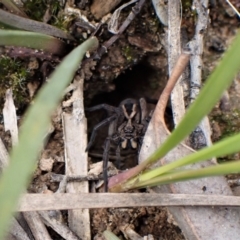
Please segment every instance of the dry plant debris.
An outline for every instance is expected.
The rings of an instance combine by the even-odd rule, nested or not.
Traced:
[[[211,2],[210,11],[211,24],[205,14],[209,7],[207,1],[194,1],[199,21],[195,22],[194,13],[184,2],[182,8],[182,24],[180,29],[179,7],[170,7],[168,12],[164,1],[159,1],[159,7],[156,14],[165,26],[160,25],[150,2],[140,1],[134,6],[142,8],[140,14],[130,10],[131,6],[123,10],[117,19],[121,23],[116,35],[112,36],[107,30],[103,16],[113,12],[118,6],[122,6],[123,1],[106,1],[103,8],[100,1],[95,0],[90,4],[88,0],[75,3],[79,8],[73,5],[73,1],[68,1],[64,13],[76,14],[78,24],[69,27],[73,37],[83,39],[94,33],[103,43],[102,47],[99,51],[84,62],[78,76],[66,92],[62,106],[57,109],[52,119],[53,125],[49,132],[49,140],[42,153],[29,192],[42,194],[26,195],[20,209],[25,211],[30,205],[36,210],[35,206],[24,201],[33,201],[31,197],[36,198],[39,212],[23,213],[24,217],[27,221],[35,239],[89,239],[99,235],[108,228],[123,239],[127,238],[128,232],[133,233],[132,240],[136,235],[142,237],[152,233],[153,239],[184,239],[180,229],[174,225],[166,208],[153,207],[145,208],[146,202],[139,208],[130,208],[110,209],[90,210],[90,219],[88,210],[84,211],[77,209],[79,202],[78,196],[89,208],[102,198],[103,203],[112,202],[112,206],[117,206],[110,195],[102,196],[92,195],[93,203],[89,203],[88,197],[81,197],[82,193],[71,195],[64,193],[65,189],[70,192],[88,190],[87,183],[68,182],[67,178],[71,179],[78,176],[85,177],[87,173],[87,162],[84,162],[84,172],[75,171],[78,167],[71,169],[71,162],[66,166],[66,160],[72,153],[66,140],[68,136],[67,130],[73,130],[73,126],[79,128],[78,122],[86,122],[82,106],[79,101],[82,97],[78,87],[84,77],[85,102],[87,106],[105,102],[117,104],[128,95],[138,98],[151,96],[157,100],[167,78],[167,65],[170,72],[182,47],[179,39],[187,36],[188,40],[193,39],[188,46],[198,52],[191,57],[191,67],[196,74],[191,74],[190,93],[190,98],[194,98],[200,84],[201,69],[205,71],[206,65],[211,71],[216,61],[227,47],[229,40],[239,26],[239,19],[227,8],[228,4]],[[60,56],[54,56],[50,53],[37,53],[26,49],[6,48],[1,52],[13,57],[23,58],[27,61],[29,56],[37,59],[39,66],[31,69],[31,79],[28,86],[30,91],[29,102],[34,98],[34,94],[60,60]],[[12,111],[4,114],[4,122],[6,129],[10,131],[12,138],[6,133],[1,132],[2,139],[0,143],[0,165],[1,169],[8,164],[8,153],[4,145],[9,149],[17,142],[16,114],[12,116]],[[77,153],[81,154],[85,160],[96,161],[101,159],[101,138],[96,146],[94,153],[90,153],[87,160],[83,145],[86,140],[86,124],[82,129],[75,132],[79,147],[73,146]],[[184,103],[178,96],[190,99],[181,88],[172,95],[174,116],[177,123],[182,116],[185,106],[190,102]],[[34,239],[19,217],[14,219],[10,234],[17,239]],[[237,102],[236,91],[239,87],[239,78],[236,78],[235,85],[231,90],[229,102]],[[205,138],[205,144],[210,142],[209,131],[207,124],[201,123],[200,128]],[[18,23],[23,23],[28,27],[37,26],[41,29],[44,24],[37,25],[28,19],[21,19]],[[55,173],[61,176],[61,184],[50,180],[49,175]],[[217,202],[221,205],[230,200],[233,205],[235,197],[223,197]],[[74,201],[71,210],[61,212],[56,210],[67,207],[68,199]],[[202,197],[194,196],[185,196],[191,205]],[[51,199],[52,211],[47,206],[42,210],[42,205],[47,199]],[[45,226],[50,226],[60,235],[49,234]],[[206,195],[206,204],[213,200],[214,196]],[[76,224],[83,224],[85,230],[80,232]],[[10,127],[6,125],[11,122],[7,120],[10,116],[14,123]],[[167,64],[166,52],[172,57]],[[18,16],[8,13],[12,20]],[[72,216],[68,227],[66,218]],[[239,7],[237,0],[232,2],[234,6]],[[140,203],[136,200],[142,195],[136,196],[135,206]],[[172,49],[168,50],[167,43],[171,43]],[[201,30],[207,31],[205,39]],[[222,125],[214,127],[223,131]],[[151,132],[146,138],[146,142],[152,136]],[[123,156],[125,162],[129,160],[128,156]],[[89,123],[90,129],[93,124],[90,118]],[[53,33],[53,27],[46,30]],[[69,39],[69,35],[60,36]],[[95,119],[101,119],[100,113]],[[153,1],[155,9],[157,1]],[[204,208],[204,212],[208,212],[208,208]],[[179,101],[183,102],[180,109]],[[24,111],[20,108],[19,115]],[[132,74],[127,70],[132,68]],[[169,38],[165,37],[169,31]],[[67,179],[62,177],[66,173]],[[205,53],[203,58],[199,55]],[[62,194],[59,199],[57,194]],[[79,190],[80,186],[85,190]]]

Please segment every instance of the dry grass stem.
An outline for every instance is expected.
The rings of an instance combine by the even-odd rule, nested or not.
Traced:
[[[222,206],[233,207],[240,206],[240,197],[234,196],[213,195],[197,194],[162,194],[152,192],[154,193],[89,193],[73,193],[39,194],[26,194],[22,196],[18,209],[20,211],[42,211],[54,209],[54,210],[73,209],[96,208],[126,207],[157,206],[190,206],[191,208],[194,206],[198,206],[199,210],[203,209],[199,206],[210,206],[203,211],[210,211],[215,206],[217,211],[220,211],[216,206]]]
[[[77,86],[73,93],[72,97],[73,109],[71,114],[63,113],[63,128],[65,144],[65,162],[66,176],[69,177],[76,175],[81,175],[86,176],[88,172],[88,159],[87,154],[85,151],[87,144],[87,122],[84,114],[83,97],[83,79],[77,78],[79,79],[75,79],[76,86]],[[90,239],[90,218],[88,209],[82,209],[78,210],[69,210],[68,213],[69,228],[77,234],[79,238],[84,239]],[[87,193],[89,187],[87,182],[69,182],[67,185],[67,193]]]

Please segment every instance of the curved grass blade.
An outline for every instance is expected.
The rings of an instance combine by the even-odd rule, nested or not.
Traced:
[[[45,34],[51,36],[57,37],[70,40],[74,40],[74,38],[69,34],[55,27],[48,24],[29,19],[24,18],[7,12],[0,9],[0,22],[1,22],[8,26],[23,30]]]
[[[0,46],[17,46],[24,47],[33,48],[41,50],[44,50],[54,54],[61,54],[65,51],[66,45],[65,43],[56,38],[46,35],[39,33],[22,31],[14,30],[0,30]]]
[[[66,57],[64,59],[51,76],[48,82],[40,91],[36,98],[34,103],[27,112],[23,123],[20,130],[19,143],[12,151],[10,164],[3,173],[0,179],[0,234],[0,239],[3,239],[4,232],[9,224],[11,217],[11,215],[16,208],[17,201],[19,196],[26,188],[30,180],[31,175],[35,168],[37,158],[43,144],[43,141],[49,127],[51,114],[56,107],[61,98],[66,87],[72,79],[85,53],[85,52],[97,47],[98,43],[97,39],[95,37],[89,39],[74,50]]]
[[[27,18],[29,17],[19,8],[18,7],[13,1],[9,0],[1,0],[1,3],[10,11],[15,13],[20,16]]]
[[[202,161],[204,161],[213,157],[220,157],[226,155],[235,153],[239,151],[240,151],[240,134],[235,134],[235,135],[224,139],[220,141],[209,147],[204,148],[196,152],[184,157],[183,158],[171,163],[154,169],[142,174],[138,177],[138,181],[142,182],[143,181],[151,179],[161,175],[177,168]]]
[[[132,189],[136,188],[151,187],[165,184],[169,184],[175,182],[191,180],[199,178],[218,176],[237,173],[240,173],[240,161],[233,161],[228,163],[224,163],[217,165],[212,166],[201,169],[189,170],[181,170],[167,174],[148,180],[142,181],[131,186]]]

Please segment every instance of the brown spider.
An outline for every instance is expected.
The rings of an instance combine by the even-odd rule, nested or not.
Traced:
[[[108,180],[107,169],[107,165],[109,157],[110,144],[113,143],[116,147],[117,145],[116,152],[117,159],[120,159],[120,150],[123,149],[130,148],[135,149],[139,151],[141,146],[142,140],[146,130],[149,120],[149,116],[147,110],[147,106],[146,101],[143,97],[137,100],[130,98],[124,100],[120,103],[118,107],[114,107],[107,104],[102,104],[86,109],[86,111],[93,111],[103,109],[108,112],[108,117],[94,127],[86,151],[90,149],[95,139],[98,129],[105,125],[109,124],[108,132],[108,136],[105,141],[105,144],[103,156],[103,166],[104,186],[106,192],[107,190]]]

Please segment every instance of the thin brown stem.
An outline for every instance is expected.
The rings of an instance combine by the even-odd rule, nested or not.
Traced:
[[[164,123],[164,114],[167,104],[168,100],[173,89],[176,83],[181,75],[185,69],[189,61],[190,57],[190,53],[188,52],[183,52],[179,57],[177,61],[169,79],[159,99],[158,103],[156,107],[157,114],[160,120],[161,119]]]
[[[108,48],[117,40],[130,24],[136,16],[141,10],[146,0],[140,0],[132,9],[128,16],[122,24],[120,28],[119,29],[118,34],[115,35],[110,38],[110,39],[103,43],[103,45],[99,48],[97,52],[94,56],[95,59],[101,59],[102,55],[106,53]]]

